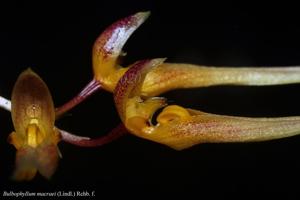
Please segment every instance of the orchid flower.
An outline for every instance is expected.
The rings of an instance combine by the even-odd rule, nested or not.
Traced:
[[[72,100],[55,109],[51,95],[46,85],[38,75],[31,70],[26,70],[19,76],[12,93],[12,102],[5,98],[0,96],[0,107],[11,112],[15,131],[9,135],[9,142],[14,145],[17,150],[16,161],[16,168],[13,177],[17,180],[31,180],[37,172],[49,179],[55,171],[59,158],[60,153],[57,147],[58,141],[64,141],[78,146],[89,147],[99,146],[112,141],[129,132],[137,136],[170,146],[175,149],[180,150],[203,142],[243,142],[268,140],[296,135],[300,132],[300,117],[268,118],[250,118],[216,115],[186,108],[176,105],[167,105],[165,98],[155,97],[167,91],[182,88],[193,88],[220,85],[272,85],[296,83],[300,83],[300,67],[241,67],[237,68],[229,67],[211,67],[180,63],[165,63],[163,59],[152,59],[139,61],[127,67],[122,67],[119,62],[121,56],[125,55],[122,49],[128,39],[133,33],[149,16],[150,12],[139,12],[116,22],[107,28],[95,41],[92,52],[93,70],[93,78]],[[115,104],[122,122],[107,135],[92,139],[88,137],[83,137],[55,127],[55,121],[63,114],[101,89],[114,93]],[[158,116],[156,125],[151,124],[152,115],[160,108],[164,108]]]
[[[55,127],[55,110],[52,98],[49,90],[47,86],[39,76],[30,69],[29,69],[20,74],[13,89],[11,107],[9,101],[3,98],[1,99],[7,103],[5,105],[7,109],[11,109],[12,119],[15,129],[16,130],[9,135],[8,141],[13,144],[17,151],[16,158],[16,168],[13,177],[16,180],[31,180],[36,174],[38,172],[43,176],[49,179],[52,176],[56,169],[60,154],[57,144],[61,139],[61,137],[66,141],[82,146],[98,146],[112,140],[124,132],[118,127],[118,135],[113,132],[113,137],[109,135],[92,140],[68,134],[68,133]]]
[[[162,63],[164,59],[153,59],[151,60],[144,60],[136,62],[120,79],[114,91],[114,101],[119,114],[122,121],[130,132],[135,135],[159,143],[164,144],[177,150],[181,150],[200,143],[246,142],[257,141],[263,141],[287,137],[300,134],[300,117],[263,118],[252,118],[228,116],[211,114],[196,110],[186,108],[176,105],[166,105],[166,101],[164,98],[152,97],[142,97],[142,86],[146,76],[153,68],[157,67]],[[161,107],[165,107],[158,116],[156,125],[151,124],[153,114]]]
[[[243,85],[256,86],[300,83],[300,66],[288,67],[223,67],[201,66],[192,64],[176,63],[162,63],[152,70],[146,75],[145,80],[142,85],[141,94],[148,97],[158,95],[164,92],[181,88],[195,88],[219,85]],[[124,18],[114,23],[105,30],[95,41],[92,52],[93,70],[94,75],[92,79],[77,96],[56,110],[58,116],[69,110],[97,91],[101,89],[111,92],[113,92],[119,80],[131,66],[123,67],[119,64],[120,57],[124,56],[122,49],[128,39],[134,32],[149,16],[151,12],[139,12],[135,14]]]
[[[38,172],[46,178],[50,179],[56,169],[59,158],[61,155],[57,146],[58,142],[61,140],[80,146],[89,147],[99,146],[112,141],[127,132],[123,125],[121,125],[112,130],[111,133],[105,136],[93,139],[86,137],[78,136],[57,128],[54,124],[55,120],[55,110],[52,98],[49,89],[42,79],[34,72],[30,68],[20,74],[13,89],[11,102],[7,99],[0,97],[0,103],[1,107],[9,111],[11,111],[13,124],[16,130],[10,134],[7,141],[12,144],[17,149],[15,171],[12,178],[18,181],[29,180],[33,179]]]
[[[14,175],[14,179],[19,180],[31,180],[38,171],[45,177],[50,178],[56,169],[59,155],[59,151],[57,145],[60,139],[58,130],[54,127],[55,115],[55,110],[51,95],[48,88],[41,78],[31,70],[29,68],[20,75],[13,89],[11,109],[13,123],[15,128],[15,132],[12,132],[9,137],[10,143],[14,145],[17,150],[16,161],[16,169]]]

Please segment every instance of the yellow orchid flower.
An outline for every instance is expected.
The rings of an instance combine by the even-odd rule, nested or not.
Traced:
[[[235,85],[270,85],[296,83],[300,82],[300,67],[270,67],[266,68],[258,67],[211,67],[180,63],[162,63],[147,74],[144,82],[142,86],[141,94],[144,96],[154,96],[170,90],[181,88],[190,88],[203,87],[228,84]],[[96,40],[93,47],[93,64],[94,80],[98,81],[102,88],[108,91],[113,92],[118,81],[131,66],[124,68],[120,66],[119,57],[123,55],[122,48],[125,44],[127,40],[131,35],[149,16],[151,12],[139,12],[116,22],[106,29]]]
[[[141,95],[149,97],[158,95],[164,92],[181,88],[195,88],[219,85],[253,85],[257,86],[266,85],[272,85],[298,83],[300,82],[300,66],[288,67],[224,67],[202,66],[192,64],[180,63],[162,63],[147,74],[142,85]],[[57,117],[74,107],[92,94],[102,88],[107,91],[113,92],[119,80],[131,66],[122,67],[119,62],[120,58],[126,54],[121,50],[128,39],[134,32],[149,16],[151,12],[140,12],[117,21],[103,31],[94,43],[92,52],[93,74],[93,78],[84,88],[80,93],[71,100],[62,106],[56,109]]]
[[[29,69],[21,73],[13,89],[12,96],[11,112],[13,123],[16,131],[10,134],[10,142],[14,145],[17,150],[16,161],[16,167],[14,175],[14,179],[19,180],[31,180],[35,175],[37,171],[46,178],[50,178],[56,169],[59,155],[59,151],[57,147],[57,144],[60,140],[58,132],[54,126],[55,118],[55,110],[51,95],[47,86],[38,75]]]
[[[93,139],[88,138],[75,135],[55,127],[55,111],[53,101],[48,87],[38,75],[30,69],[29,69],[20,74],[13,89],[11,102],[1,97],[1,103],[7,110],[11,110],[12,119],[15,131],[10,134],[8,140],[17,149],[16,158],[16,165],[13,179],[19,181],[26,180],[30,180],[34,178],[37,172],[46,178],[50,179],[56,169],[58,162],[60,153],[57,145],[60,140],[77,145],[77,146],[90,147],[99,146],[118,138],[128,131],[121,125],[114,129],[108,135]]]
[[[184,149],[200,143],[205,143],[240,142],[263,141],[292,136],[300,133],[300,117],[264,118],[252,118],[217,115],[191,109],[187,109],[177,105],[165,106],[167,102],[162,98],[153,97],[149,98],[142,96],[142,86],[147,74],[151,69],[160,65],[165,59],[153,59],[151,60],[144,60],[137,62],[122,76],[117,85],[114,92],[114,101],[119,114],[122,121],[130,132],[134,135],[166,145],[178,150]],[[165,107],[158,116],[156,125],[151,125],[151,119],[155,111],[164,106]]]

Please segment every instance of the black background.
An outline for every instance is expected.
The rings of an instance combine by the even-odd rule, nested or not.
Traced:
[[[167,57],[169,62],[190,63],[217,66],[284,66],[300,64],[300,19],[297,7],[286,2],[280,4],[273,2],[269,5],[253,4],[246,2],[221,4],[217,2],[210,3],[183,1],[179,2],[167,1],[112,1],[56,3],[34,2],[0,3],[0,95],[9,98],[16,77],[29,66],[40,75],[47,84],[52,93],[55,105],[61,105],[75,95],[92,78],[91,51],[94,40],[108,25],[121,18],[139,11],[152,10],[151,16],[130,38],[124,49],[128,53],[124,61],[125,65],[144,58]],[[49,182],[38,175],[33,181],[21,183],[10,181],[14,165],[15,149],[5,141],[13,128],[9,112],[2,110],[0,114],[0,173],[1,191],[32,191],[96,191],[96,197],[121,195],[128,196],[143,194],[152,195],[161,192],[167,195],[175,194],[184,196],[194,194],[201,198],[205,194],[212,196],[242,192],[248,194],[260,191],[270,193],[285,192],[289,194],[297,193],[299,189],[300,167],[299,156],[300,138],[296,137],[260,143],[228,144],[202,144],[186,150],[178,152],[164,146],[129,135],[107,145],[96,148],[82,148],[61,142],[59,146],[63,156],[56,172]],[[174,103],[212,113],[254,117],[271,117],[300,115],[300,85],[294,85],[259,87],[231,87],[227,86],[175,91],[162,94]],[[94,137],[105,134],[120,122],[110,93],[102,91],[94,95],[71,111],[56,123],[59,127],[77,134]]]

